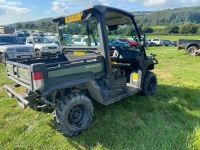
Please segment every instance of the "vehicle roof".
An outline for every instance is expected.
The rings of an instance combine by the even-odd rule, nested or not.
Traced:
[[[109,9],[110,10],[116,11],[117,13],[117,11],[134,17],[135,16],[131,13],[124,10],[112,7],[100,5],[96,5],[86,8],[79,12],[76,12],[79,13],[94,11],[98,11],[98,12],[103,14],[104,13]],[[65,17],[75,14],[77,14],[75,13],[72,14],[63,16],[61,16],[53,18],[53,22],[65,23]]]
[[[16,35],[8,34],[0,34],[0,36],[11,36],[16,37]]]

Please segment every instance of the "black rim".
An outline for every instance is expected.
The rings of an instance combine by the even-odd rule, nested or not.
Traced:
[[[84,106],[82,105],[77,105],[73,107],[70,111],[68,115],[68,122],[70,126],[73,126],[78,127],[82,126],[86,116],[87,116],[87,112]]]

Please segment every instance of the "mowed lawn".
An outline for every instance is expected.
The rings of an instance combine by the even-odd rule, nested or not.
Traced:
[[[146,49],[148,54],[152,53],[157,54],[157,58],[159,62],[154,71],[157,75],[158,79],[158,87],[156,96],[144,97],[137,94],[110,105],[104,106],[94,101],[94,115],[93,120],[89,128],[81,134],[75,137],[66,137],[57,132],[52,122],[53,112],[38,112],[29,108],[23,109],[17,105],[15,98],[9,98],[3,88],[3,84],[13,84],[7,79],[4,66],[0,63],[0,145],[0,149],[17,149],[21,150],[26,149],[68,150],[75,149],[93,149],[98,150],[103,149],[122,150],[126,149],[137,150],[185,150],[200,149],[200,57],[193,57],[187,56],[183,50],[179,51],[174,47],[162,47],[151,47]]]

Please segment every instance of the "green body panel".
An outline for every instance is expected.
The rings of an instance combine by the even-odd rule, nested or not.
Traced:
[[[101,72],[103,71],[103,67],[101,63],[93,63],[95,64],[90,64],[86,65],[78,66],[67,68],[57,70],[49,71],[48,73],[48,77],[51,78],[63,76],[75,74],[88,72],[97,73]]]
[[[17,72],[19,77],[26,80],[29,80],[29,70],[27,69],[22,68],[18,68],[18,71]]]

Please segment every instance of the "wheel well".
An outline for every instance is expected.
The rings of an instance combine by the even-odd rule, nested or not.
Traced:
[[[187,46],[186,49],[186,50],[191,47],[193,46],[197,47],[198,50],[199,48],[200,47],[196,44],[191,44]]]

